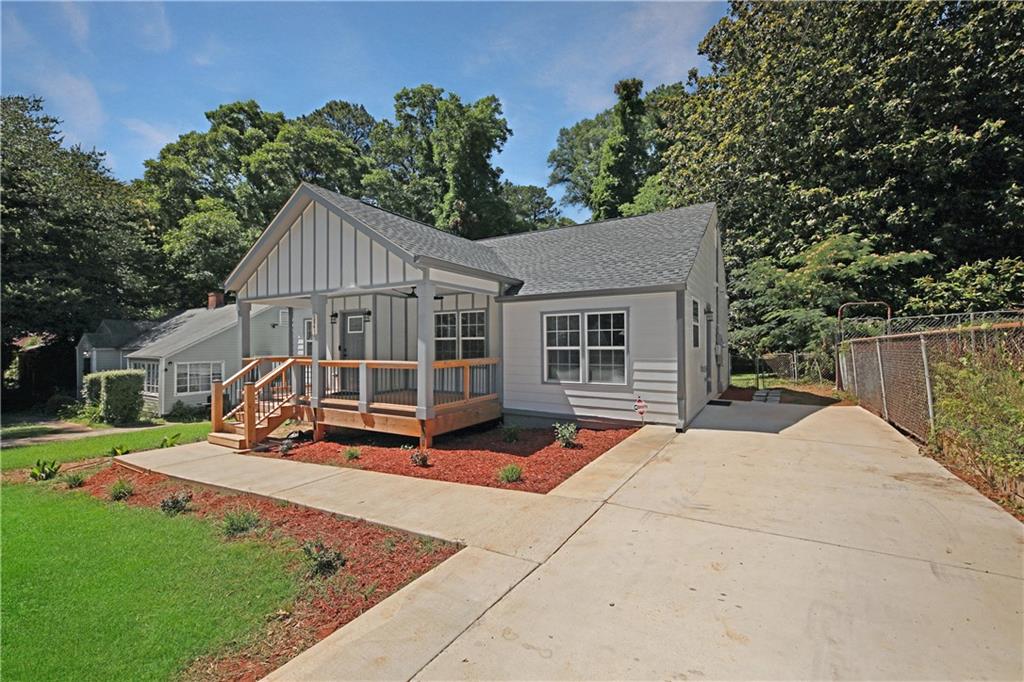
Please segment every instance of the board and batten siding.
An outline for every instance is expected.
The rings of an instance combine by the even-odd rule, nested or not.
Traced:
[[[364,232],[341,218],[319,202],[310,201],[301,214],[269,249],[237,293],[240,300],[253,300],[330,291],[361,286],[413,283],[423,278],[421,270],[408,264],[386,245],[372,239]]]
[[[647,422],[675,424],[677,417],[677,376],[676,297],[674,292],[603,296],[503,303],[503,406],[506,411],[574,417],[591,417],[635,421],[641,420],[633,408],[636,397],[641,396],[648,405]],[[612,311],[624,309],[627,313],[627,383],[623,386],[580,383],[544,383],[543,340],[542,318],[545,313],[563,312]]]
[[[726,339],[728,318],[724,268],[718,232],[716,214],[703,237],[686,284],[685,301],[685,345],[687,362],[686,367],[686,422],[692,420],[709,401],[721,393],[728,383],[727,368],[727,350],[723,347],[717,355],[714,351],[717,343]],[[699,346],[695,348],[692,341],[693,319],[693,303],[696,299],[699,306]],[[704,312],[709,303],[714,311],[715,332],[709,340]],[[707,387],[707,374],[708,368],[707,353],[709,345],[712,352],[710,369],[712,379],[710,392]]]

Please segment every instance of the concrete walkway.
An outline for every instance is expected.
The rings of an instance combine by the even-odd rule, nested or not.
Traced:
[[[270,675],[273,680],[378,679],[953,679],[968,678],[1021,679],[1024,674],[1024,531],[1017,521],[927,458],[888,425],[859,408],[733,402],[730,407],[707,407],[687,434],[677,435],[662,427],[644,429],[544,496],[233,455],[198,445],[126,456],[125,461],[177,476],[294,501],[466,543],[470,546]]]
[[[162,427],[180,425],[176,423],[169,423],[132,427],[112,427],[97,429],[71,422],[56,421],[38,422],[39,427],[60,429],[59,431],[33,436],[28,436],[17,438],[6,438],[2,440],[2,446],[6,448],[18,447],[42,443],[75,440],[88,437],[147,430]]]

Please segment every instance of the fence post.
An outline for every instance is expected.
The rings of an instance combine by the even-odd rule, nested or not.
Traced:
[[[876,337],[876,352],[878,364],[880,381],[881,392],[884,418],[888,421],[889,417],[886,394],[884,372],[880,347],[880,341]]]
[[[255,444],[256,434],[256,395],[255,384],[247,381],[244,385],[244,405],[243,409],[245,438],[247,448],[251,448]]]
[[[920,339],[922,359],[924,374],[926,394],[930,430],[933,434],[935,428],[934,417],[933,397],[926,342],[924,334],[920,334]]]
[[[794,350],[792,353],[793,362],[792,367],[793,381],[798,381],[798,364],[797,366],[798,360],[797,354]]]
[[[859,396],[859,391],[855,353],[856,343],[851,340],[850,349],[851,353],[850,358],[852,367],[852,371],[854,387],[854,395]]]
[[[211,430],[215,433],[223,430],[223,386],[222,381],[213,381],[211,387]]]

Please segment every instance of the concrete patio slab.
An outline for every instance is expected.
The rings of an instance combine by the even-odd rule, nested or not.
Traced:
[[[694,428],[670,444],[610,500],[617,504],[729,525],[1015,576],[1024,577],[1022,525],[934,461],[903,448],[893,451],[884,446],[887,437],[883,429],[858,429],[859,446],[790,437],[792,427],[776,435],[747,431],[729,431]],[[832,426],[819,419],[821,430],[817,437],[827,437]],[[779,410],[788,406],[760,406],[762,410]],[[846,408],[826,408],[850,415]]]
[[[599,501],[606,500],[658,452],[675,438],[676,433],[673,427],[661,425],[646,425],[632,436],[612,448],[561,484],[550,491],[550,495]]]
[[[471,547],[462,550],[433,570],[422,576],[265,678],[269,681],[320,680],[408,680],[535,567],[535,563]]]
[[[121,456],[116,459],[132,466],[148,470],[162,468],[213,457],[222,457],[231,453],[224,448],[204,442],[199,442],[183,445],[128,454]]]
[[[597,502],[349,469],[344,469],[340,474],[289,490],[275,496],[300,504],[473,546],[537,562],[543,561],[598,508]]]
[[[578,679],[1022,679],[1022,582],[1017,579],[696,521],[607,504],[547,562],[525,579],[422,671],[417,679],[565,680]]]

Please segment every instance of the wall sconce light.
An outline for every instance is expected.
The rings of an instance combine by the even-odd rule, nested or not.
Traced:
[[[370,319],[372,314],[372,310],[367,309],[364,313],[364,317],[368,322]]]
[[[332,325],[336,325],[338,321],[339,315],[339,313],[335,312],[333,312],[330,316],[330,324]]]

